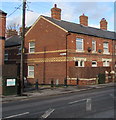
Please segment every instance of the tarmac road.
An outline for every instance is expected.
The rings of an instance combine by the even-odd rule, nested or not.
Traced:
[[[60,95],[43,97],[39,97],[32,99],[24,99],[10,102],[6,103],[3,103],[3,118],[6,119],[14,118],[16,120],[16,118],[39,118],[114,118],[114,98],[115,100],[114,93],[114,87],[107,87],[103,88],[97,89],[92,89],[90,90],[77,92],[73,93],[65,94]]]

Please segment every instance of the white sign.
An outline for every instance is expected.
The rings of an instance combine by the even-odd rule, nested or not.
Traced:
[[[66,55],[66,53],[60,53],[60,55]]]
[[[7,79],[7,86],[15,86],[16,79]]]

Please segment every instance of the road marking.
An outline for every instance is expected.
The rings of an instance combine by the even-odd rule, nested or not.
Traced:
[[[67,104],[72,104],[76,103],[87,100],[85,99],[80,99],[82,100],[72,101],[74,102],[70,102]]]
[[[9,116],[2,119],[5,119],[11,118],[24,115],[29,114],[29,112],[24,112],[26,113],[23,113],[15,115]]]
[[[91,107],[92,109],[91,104],[91,98],[88,98],[86,101],[86,111],[91,111]]]
[[[51,108],[47,110],[41,117],[42,118],[48,118],[46,117],[50,116],[50,114],[54,112],[55,109],[51,109]]]

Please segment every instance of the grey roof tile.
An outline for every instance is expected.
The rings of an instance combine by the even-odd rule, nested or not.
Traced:
[[[12,36],[6,39],[5,42],[5,47],[9,47],[14,46],[21,45],[21,41],[22,37],[19,35],[14,35],[16,36]]]
[[[3,12],[5,11],[0,10],[0,14],[1,13],[6,15],[8,13]]]
[[[42,16],[45,18],[56,24],[61,27],[70,32],[78,33],[88,35],[92,35],[93,36],[105,38],[110,39],[115,39],[116,41],[115,35],[116,37],[116,33],[115,32],[107,31],[109,30],[104,30],[97,28],[95,28],[87,26],[83,26],[83,25],[70,22],[65,21],[63,20],[59,20],[51,18],[52,17]]]

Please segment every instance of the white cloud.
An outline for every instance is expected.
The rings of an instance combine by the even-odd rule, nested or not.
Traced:
[[[79,23],[79,16],[83,14],[83,13],[88,16],[89,26],[90,26],[94,27],[99,28],[99,23],[102,18],[106,18],[106,20],[107,20],[109,24],[108,24],[110,27],[108,27],[110,31],[112,29],[111,26],[113,26],[114,19],[113,16],[114,15],[112,12],[112,15],[107,13],[113,9],[107,4],[100,4],[97,2],[78,2],[74,1],[76,2],[55,2],[52,4],[57,4],[57,7],[62,9],[61,18],[64,20],[72,22]],[[40,13],[33,12],[27,11],[26,14],[26,26],[28,26],[32,25],[41,14],[45,15],[46,16],[50,16],[51,12],[50,10],[46,13],[41,13],[41,10]],[[21,25],[21,18],[22,20],[21,16],[17,16],[6,20],[8,24],[15,22]]]
[[[26,13],[26,23],[25,21],[26,25],[27,26],[31,26],[36,20],[40,15],[41,14],[37,13],[28,11]]]
[[[19,25],[20,27],[21,23],[21,16],[15,16],[11,18],[7,18],[6,21],[7,24],[5,25],[8,27],[13,26],[15,23],[15,25]]]
[[[115,2],[115,0],[28,0],[28,2]],[[23,0],[5,0],[5,2],[18,2]]]
[[[27,11],[26,14],[26,19],[25,17],[26,22],[25,20],[26,26],[31,26],[38,18],[41,14],[34,12]],[[13,26],[13,24],[15,24],[21,26],[22,24],[22,16],[15,16],[11,18],[7,18],[7,26]],[[44,15],[49,16],[49,13],[45,13]]]
[[[100,25],[96,24],[89,24],[90,27],[100,28]]]
[[[107,25],[109,25],[108,29],[110,30],[113,29],[113,18],[111,14],[113,14],[114,16],[113,10],[113,6],[110,5],[109,7],[109,5],[105,3],[103,4],[104,3],[92,2],[70,2],[72,3],[64,2],[54,2],[58,4],[58,7],[62,9],[62,19],[65,20],[72,21],[78,23],[79,23],[79,16],[83,14],[83,13],[88,16],[88,20],[89,26],[91,26],[99,28],[100,24],[99,26],[99,23],[102,18],[106,18],[106,20],[107,20],[109,24]],[[111,27],[112,25],[112,29]]]

